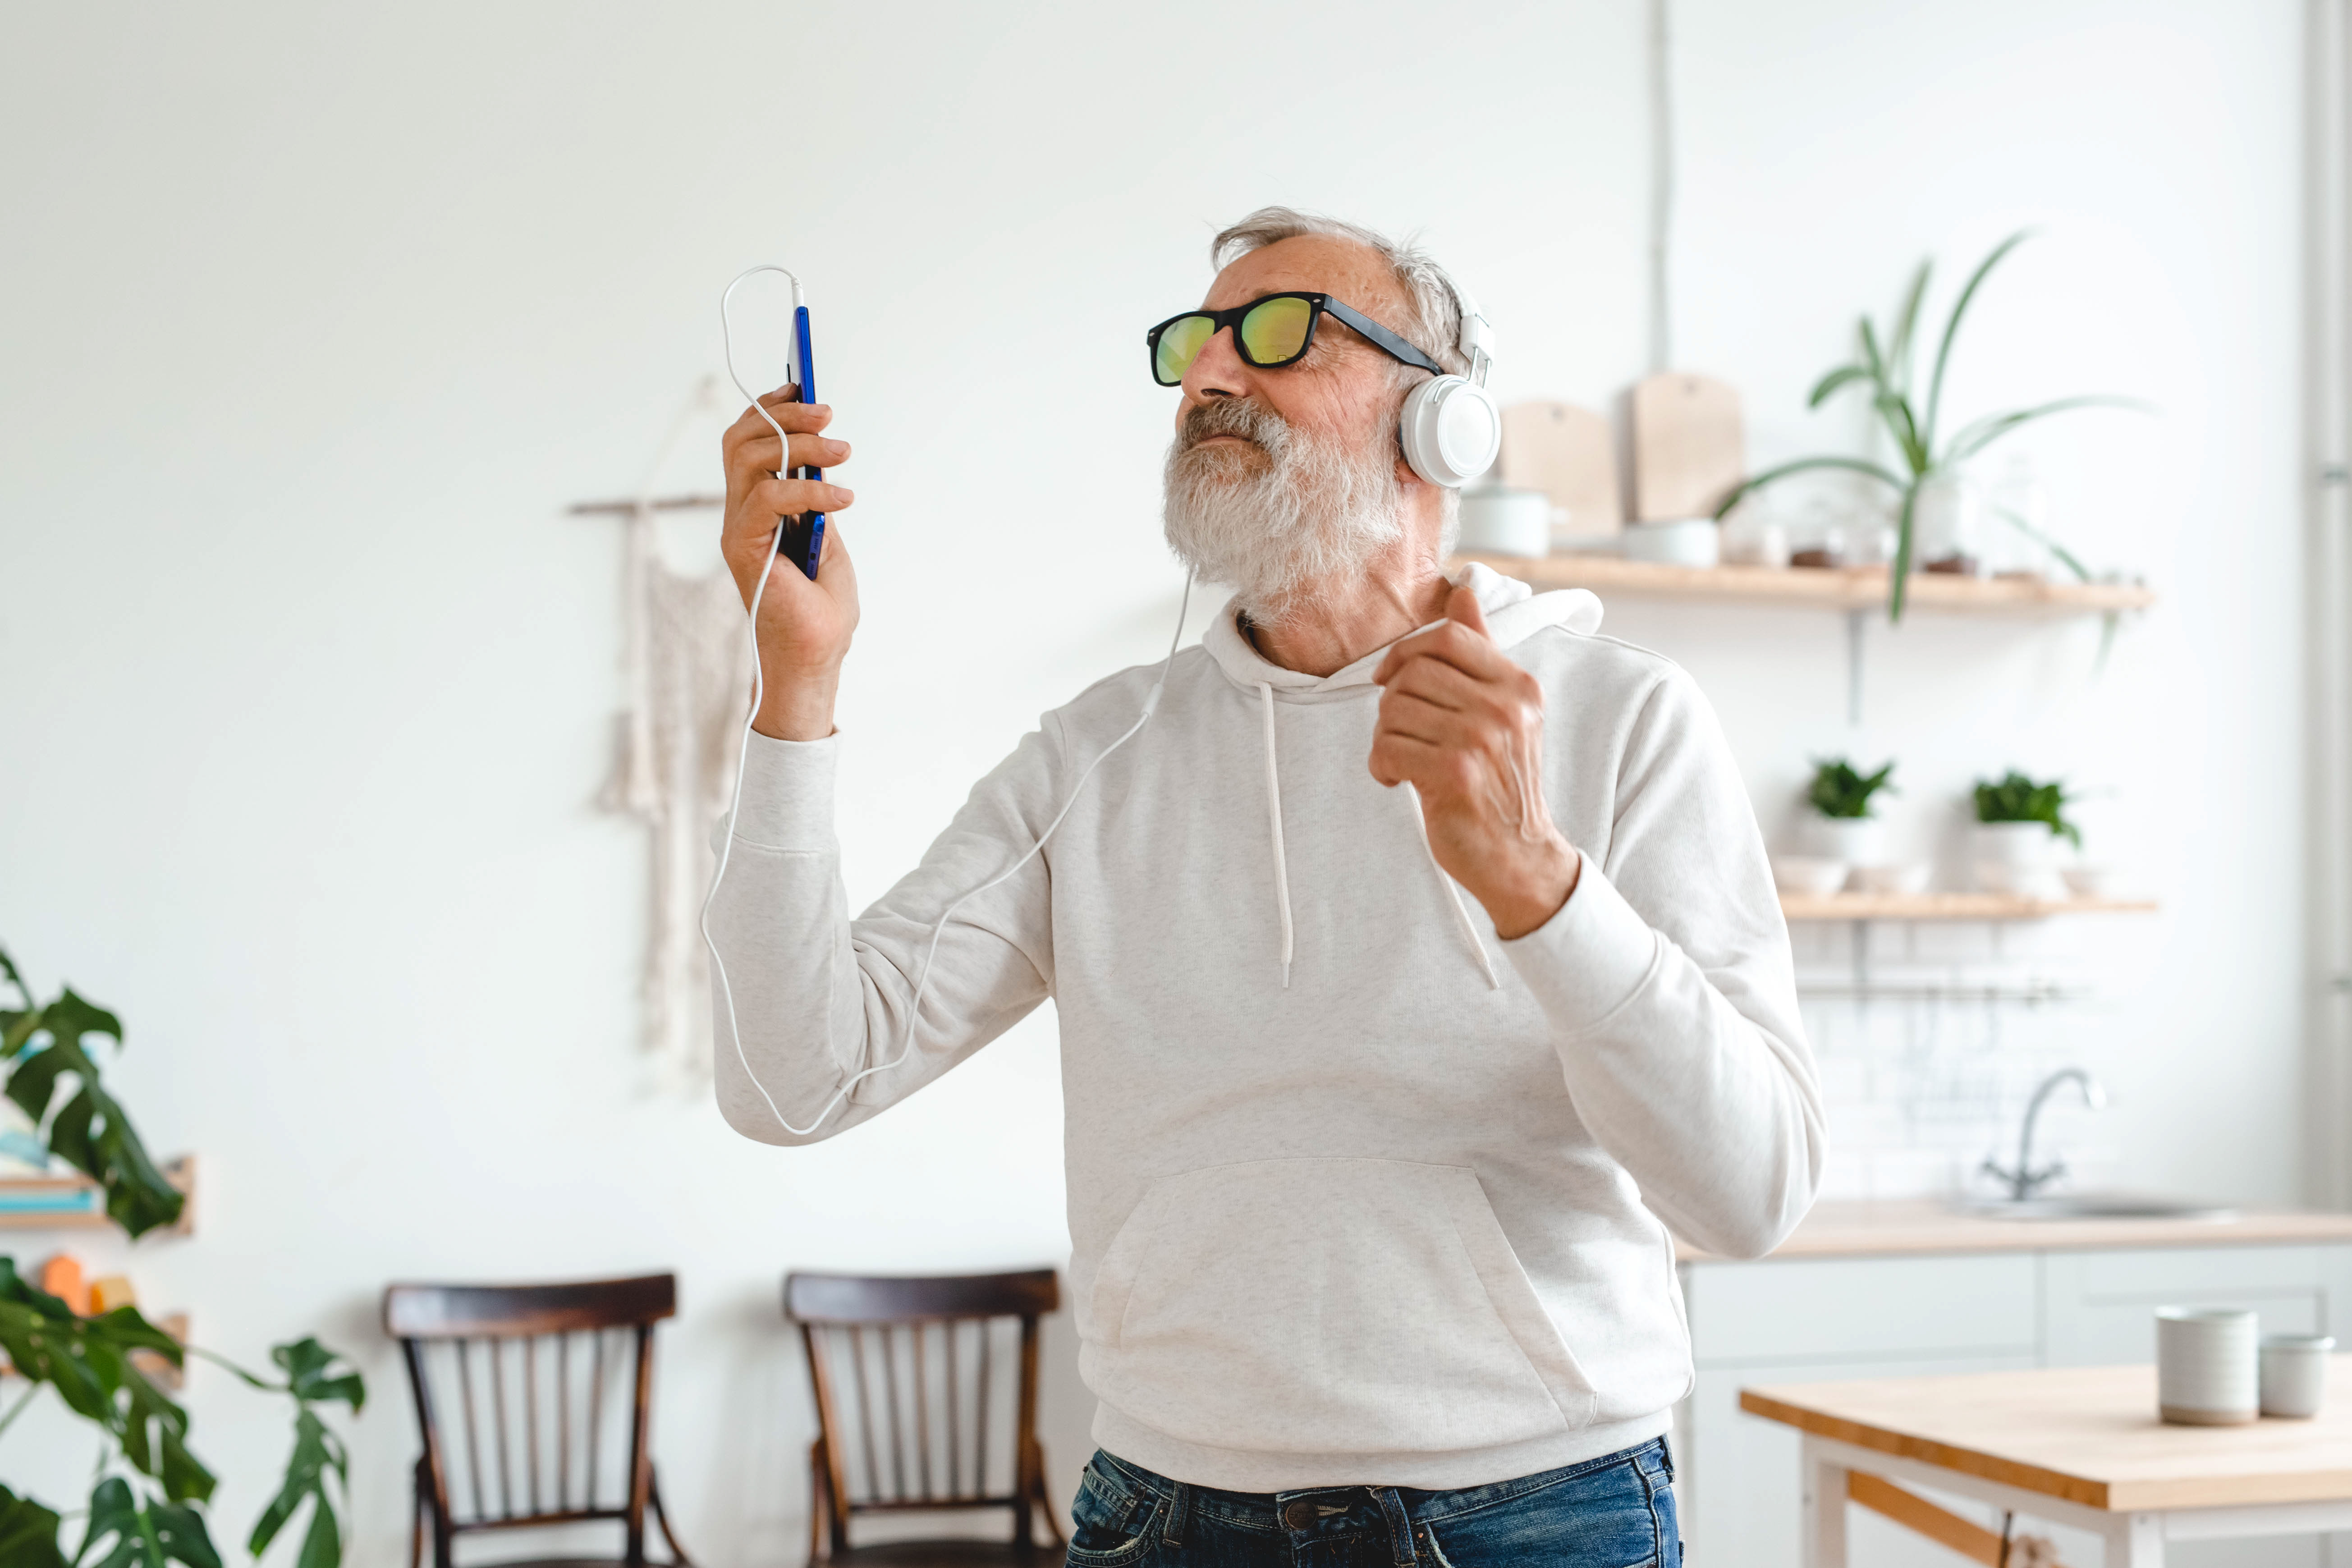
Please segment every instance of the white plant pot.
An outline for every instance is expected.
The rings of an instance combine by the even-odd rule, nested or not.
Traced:
[[[2066,889],[2056,861],[2056,837],[2043,823],[1978,823],[1972,833],[1972,866],[1977,885],[1982,890],[2038,899],[2057,900],[2066,897]]]
[[[1462,550],[1511,556],[1542,557],[1550,552],[1550,498],[1543,491],[1495,488],[1465,491],[1460,499],[1458,544]]]
[[[1888,863],[1884,822],[1874,818],[1835,818],[1816,815],[1808,817],[1807,848],[1816,855],[1843,861],[1852,868],[1875,867]]]

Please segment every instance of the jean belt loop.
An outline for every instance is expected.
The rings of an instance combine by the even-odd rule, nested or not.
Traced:
[[[1186,1511],[1193,1489],[1182,1482],[1171,1482],[1172,1490],[1167,1520],[1162,1537],[1163,1543],[1172,1548],[1179,1548],[1182,1545]]]
[[[1391,1537],[1393,1558],[1397,1568],[1416,1568],[1418,1561],[1413,1541],[1413,1527],[1397,1489],[1393,1488],[1378,1488],[1372,1493],[1388,1524]]]

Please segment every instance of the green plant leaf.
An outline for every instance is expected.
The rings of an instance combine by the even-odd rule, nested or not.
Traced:
[[[1808,802],[1823,816],[1836,819],[1857,819],[1869,817],[1871,797],[1882,788],[1896,794],[1889,780],[1895,764],[1891,760],[1874,773],[1865,776],[1853,768],[1847,758],[1816,759],[1816,773],[1808,792]]]
[[[1830,396],[1845,385],[1854,381],[1869,379],[1871,373],[1865,365],[1850,364],[1838,367],[1826,374],[1814,386],[1807,399],[1807,408],[1817,408]]]
[[[1972,790],[1978,821],[1988,824],[2032,822],[2045,825],[2053,836],[2064,837],[2079,850],[2082,837],[2077,827],[2063,816],[2063,807],[2071,801],[2060,781],[2038,783],[2012,768],[2000,781],[1978,781]]]
[[[74,1561],[79,1568],[164,1568],[174,1562],[191,1568],[222,1568],[200,1512],[179,1503],[142,1496],[121,1476],[104,1478],[92,1493],[84,1542]]]
[[[2088,407],[2114,407],[2153,413],[2153,405],[2138,399],[2102,395],[2093,395],[2059,399],[2026,409],[1980,417],[1955,434],[1944,461],[1955,464],[1973,456],[2022,425],[2056,413]]]
[[[343,1369],[341,1354],[310,1337],[272,1347],[272,1360],[289,1374],[286,1391],[297,1400],[294,1445],[278,1494],[257,1522],[247,1546],[258,1557],[310,1499],[314,1506],[298,1561],[298,1568],[338,1568],[341,1548],[333,1493],[327,1478],[331,1470],[341,1486],[348,1487],[348,1454],[342,1442],[310,1406],[315,1403],[345,1403],[356,1413],[364,1404],[364,1386],[358,1373]]]
[[[1874,400],[1874,406],[1892,435],[1915,477],[1924,472],[1929,465],[1928,456],[1922,442],[1907,400],[1891,391],[1882,391]]]
[[[1990,509],[1998,517],[2050,552],[2082,582],[2088,583],[2092,575],[2079,559],[2050,535],[2036,528],[2012,509],[1996,505]]]
[[[1915,552],[1916,514],[1919,489],[1929,475],[1922,475],[1906,489],[1898,516],[1896,552],[1890,574],[1889,624],[1900,624],[1907,601],[1907,585]]]
[[[103,1428],[129,1463],[161,1484],[169,1500],[204,1500],[214,1490],[215,1478],[185,1447],[188,1418],[131,1361],[132,1351],[152,1351],[180,1365],[184,1353],[176,1342],[130,1306],[93,1318],[77,1317],[64,1302],[30,1285],[17,1273],[12,1258],[0,1258],[0,1344],[21,1376],[51,1385],[71,1411]]]
[[[60,1519],[57,1513],[26,1497],[20,1497],[0,1484],[0,1568],[68,1568],[59,1541]]]
[[[355,1415],[364,1406],[364,1384],[359,1373],[350,1371],[341,1353],[323,1345],[313,1337],[272,1347],[271,1357],[289,1375],[289,1392],[304,1403],[336,1401],[347,1404]],[[334,1370],[340,1363],[347,1369],[338,1373]]]
[[[81,1044],[89,1035],[108,1035],[121,1044],[121,1028],[115,1016],[66,989],[58,999],[37,1010],[32,1031],[48,1036],[46,1045],[27,1046],[14,1058],[5,1095],[37,1123],[52,1152],[103,1186],[110,1216],[133,1237],[178,1221],[186,1201],[155,1166],[121,1107],[102,1089],[99,1067]],[[68,1076],[77,1087],[60,1107],[57,1100]]]
[[[1744,480],[1728,492],[1712,515],[1719,521],[1748,494],[1788,476],[1803,471],[1832,468],[1860,472],[1876,479],[1899,490],[1905,488],[1905,480],[1883,466],[1864,459],[1832,456],[1825,456],[1800,459],[1776,466]]]
[[[1931,375],[1923,434],[1926,446],[1932,451],[1939,414],[1941,390],[1956,335],[1969,303],[1989,273],[2006,255],[2032,235],[2031,229],[2015,232],[1993,249],[1971,274],[1955,303],[1944,331]]]
[[[1859,319],[1858,336],[1863,353],[1863,361],[1872,380],[1883,384],[1886,378],[1886,363],[1879,345],[1872,320],[1866,315]]]
[[[1887,380],[1897,391],[1907,391],[1916,323],[1931,270],[1931,260],[1923,260],[1915,273],[1897,317],[1888,347]]]

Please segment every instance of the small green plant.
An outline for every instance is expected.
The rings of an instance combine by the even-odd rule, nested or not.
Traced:
[[[1864,776],[1854,769],[1846,758],[1816,759],[1816,772],[1807,795],[1810,804],[1824,816],[1847,820],[1871,816],[1871,798],[1881,789],[1898,794],[1889,781],[1895,763],[1890,761],[1874,773]]]
[[[1883,340],[1867,314],[1858,321],[1858,357],[1824,374],[1810,393],[1808,406],[1815,409],[1849,384],[1862,387],[1901,456],[1902,472],[1865,458],[1839,456],[1810,457],[1777,466],[1743,481],[1726,495],[1714,513],[1718,521],[1750,493],[1790,475],[1807,470],[1837,469],[1857,472],[1885,483],[1899,496],[1896,552],[1891,574],[1889,619],[1901,621],[1915,551],[1915,520],[1921,489],[2026,424],[2058,412],[2093,406],[2147,408],[2137,400],[2101,395],[2070,397],[1979,418],[1956,430],[1939,447],[1937,440],[1944,381],[1958,327],[1974,296],[1994,267],[2030,235],[2022,230],[2001,241],[1968,279],[1947,320],[1927,386],[1924,408],[1915,408],[1913,377],[1915,332],[1932,264],[1924,260],[1914,275],[1890,333]],[[2079,560],[2011,511],[2000,510],[2003,520],[2042,544],[2084,581],[2091,575]]]
[[[223,1568],[204,1512],[216,1479],[188,1447],[189,1415],[140,1366],[142,1353],[179,1369],[192,1353],[222,1366],[256,1389],[290,1397],[295,1412],[294,1447],[278,1492],[249,1534],[247,1549],[258,1556],[308,1501],[313,1503],[297,1568],[338,1568],[342,1552],[338,1508],[348,1508],[348,1457],[342,1442],[318,1414],[328,1404],[362,1407],[364,1384],[333,1352],[308,1337],[270,1351],[284,1381],[261,1378],[213,1353],[183,1345],[129,1305],[88,1317],[23,1279],[11,1257],[0,1256],[0,1349],[28,1386],[0,1416],[2,1435],[46,1389],[101,1433],[101,1455],[78,1544],[68,1552],[63,1537],[67,1516],[0,1483],[0,1568]],[[103,1034],[121,1045],[121,1026],[114,1016],[65,989],[55,1002],[37,1004],[5,952],[0,952],[0,973],[25,1006],[0,1010],[0,1061],[7,1095],[42,1128],[50,1150],[101,1184],[110,1216],[132,1237],[177,1220],[185,1198],[155,1169],[123,1109],[101,1086],[99,1066],[83,1041]],[[73,1091],[58,1103],[67,1079]]]
[[[2036,822],[2045,825],[2053,836],[2063,837],[2079,850],[2082,841],[2078,827],[2063,816],[2063,807],[2073,801],[2059,780],[2039,784],[2024,774],[2012,769],[1998,781],[1978,781],[1973,787],[1977,821],[1986,824]]]

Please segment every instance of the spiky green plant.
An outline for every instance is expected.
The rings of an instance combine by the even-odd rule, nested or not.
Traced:
[[[2039,784],[2012,769],[1998,781],[1977,781],[1973,794],[1978,822],[1989,824],[2033,822],[2044,825],[2053,836],[2065,837],[2079,850],[2082,841],[2078,827],[2063,816],[2063,808],[2072,801],[2060,780]]]
[[[1895,764],[1891,760],[1874,773],[1864,775],[1856,771],[1845,757],[1816,760],[1816,773],[1807,794],[1810,804],[1824,816],[1836,819],[1857,819],[1869,817],[1871,799],[1881,789],[1898,794],[1889,781]]]
[[[1748,494],[1792,474],[1830,468],[1862,473],[1888,486],[1899,498],[1896,552],[1890,581],[1889,619],[1901,621],[1915,551],[1915,519],[1920,492],[1927,483],[1954,470],[2000,439],[2029,423],[2059,412],[2092,406],[2147,408],[2139,400],[2106,395],[2074,396],[1979,418],[1958,428],[1939,446],[1937,440],[1944,383],[1959,325],[1987,275],[2032,232],[2024,229],[2009,237],[1979,263],[1962,289],[1944,326],[1927,387],[1924,408],[1915,408],[1913,377],[1915,332],[1931,271],[1931,261],[1922,261],[1910,282],[1890,332],[1883,342],[1871,316],[1858,321],[1858,357],[1824,374],[1811,391],[1807,406],[1816,409],[1850,384],[1863,388],[1902,458],[1901,471],[1865,458],[1840,456],[1809,457],[1777,466],[1748,479],[1727,494],[1714,513],[1718,521]],[[2077,576],[2087,581],[2090,574],[2078,559],[2012,511],[2000,508],[2000,518],[2046,547]]]

